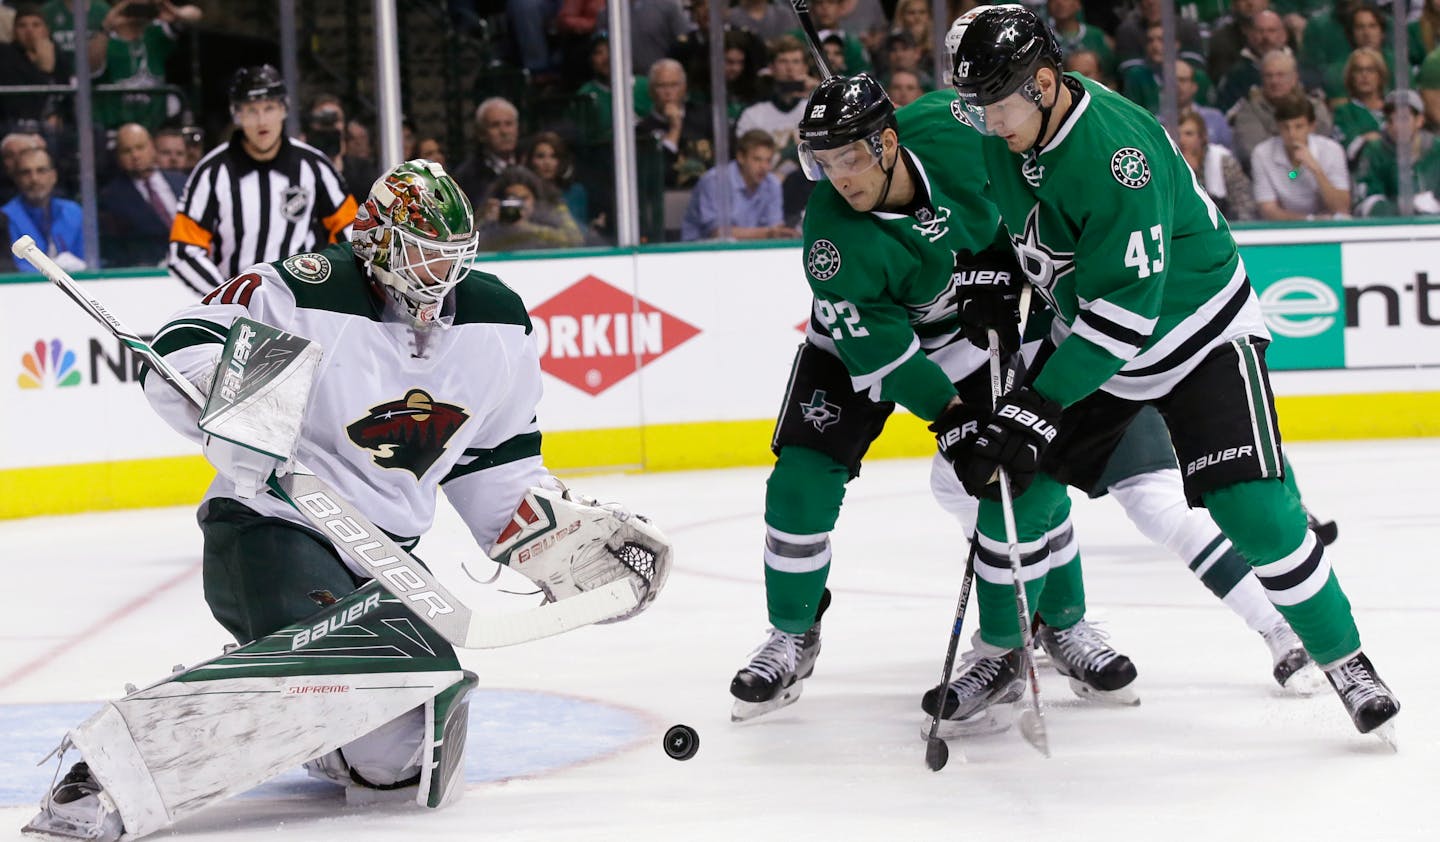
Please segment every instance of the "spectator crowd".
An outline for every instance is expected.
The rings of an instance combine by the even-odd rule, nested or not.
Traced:
[[[1407,51],[1397,70],[1391,15],[1400,4],[1363,0],[1176,0],[1178,145],[1201,185],[1230,220],[1301,220],[1396,214],[1402,178],[1414,196],[1414,213],[1440,213],[1440,149],[1440,0],[1413,3],[1404,25]],[[647,241],[796,238],[811,185],[796,164],[796,131],[806,97],[820,79],[788,1],[726,1],[721,86],[711,85],[710,4],[726,0],[626,0],[630,6],[631,91],[642,240]],[[606,0],[435,0],[450,16],[456,37],[482,38],[493,59],[475,71],[473,125],[464,148],[446,151],[444,133],[405,123],[403,155],[440,161],[452,171],[477,210],[483,250],[504,251],[613,243],[616,237],[613,96]],[[205,1],[90,1],[87,44],[78,45],[69,0],[29,3],[0,0],[0,86],[74,86],[77,48],[84,48],[98,89],[94,99],[101,262],[105,267],[162,265],[189,174],[204,153],[229,137],[203,138],[179,96],[165,85],[166,63],[182,33],[203,23]],[[71,93],[0,92],[0,233],[43,235],[56,257],[82,266],[76,131]],[[901,107],[945,82],[936,76],[934,40],[950,23],[931,19],[932,0],[810,0],[810,12],[832,70],[875,75]],[[1063,46],[1066,66],[1159,113],[1165,76],[1160,1],[1026,0],[1047,15]],[[321,92],[288,107],[300,110],[303,142],[324,155],[351,195],[361,200],[379,170],[362,104]],[[949,0],[950,19],[979,4],[973,0]],[[1398,163],[1403,143],[1414,165],[1402,175]],[[721,108],[710,100],[715,86],[725,91]]]

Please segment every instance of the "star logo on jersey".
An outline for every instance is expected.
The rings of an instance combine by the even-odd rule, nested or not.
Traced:
[[[816,281],[823,282],[833,278],[839,271],[841,264],[841,257],[837,247],[827,239],[819,239],[812,243],[807,255],[806,264],[807,271]]]
[[[281,195],[280,210],[283,217],[290,222],[299,223],[306,219],[311,202],[312,192],[309,188],[299,185],[294,185],[284,189]]]
[[[1112,157],[1110,166],[1112,174],[1118,182],[1127,187],[1134,189],[1142,188],[1150,181],[1151,173],[1148,163],[1142,151],[1133,147],[1125,147],[1116,151]]]
[[[840,419],[841,407],[826,401],[826,391],[817,389],[808,403],[801,404],[803,422],[811,424],[821,433]]]
[[[376,464],[381,468],[409,470],[419,480],[444,452],[449,441],[470,416],[462,407],[434,401],[424,390],[412,389],[403,398],[371,407],[367,416],[348,425],[345,430],[351,441],[371,454]]]
[[[1053,250],[1044,244],[1039,231],[1039,207],[1037,203],[1027,216],[1022,236],[1010,236],[1019,264],[1027,279],[1054,310],[1056,305],[1053,295],[1053,286],[1058,278],[1074,269],[1074,253]]]

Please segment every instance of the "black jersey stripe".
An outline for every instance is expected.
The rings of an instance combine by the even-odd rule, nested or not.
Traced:
[[[1148,339],[1149,335],[1124,326],[1101,315],[1092,310],[1082,308],[1077,315],[1078,320],[1083,321],[1096,332],[1106,336],[1120,343],[1140,349]]]
[[[1247,302],[1251,294],[1251,286],[1247,277],[1215,317],[1210,320],[1167,355],[1155,363],[1140,369],[1119,371],[1116,376],[1134,378],[1152,376],[1169,370],[1183,363],[1214,341],[1225,331]]]

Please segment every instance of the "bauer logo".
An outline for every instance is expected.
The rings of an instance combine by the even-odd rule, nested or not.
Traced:
[[[593,396],[597,396],[700,333],[698,328],[590,274],[530,311],[543,371]]]
[[[21,371],[17,378],[21,389],[37,389],[49,387],[73,387],[82,383],[82,376],[77,366],[77,357],[74,351],[65,347],[59,339],[45,340],[36,340],[32,347],[21,355]]]

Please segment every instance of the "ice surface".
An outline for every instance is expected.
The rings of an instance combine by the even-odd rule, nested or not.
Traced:
[[[1440,839],[1439,661],[1434,637],[1440,614],[1436,485],[1440,440],[1295,445],[1290,452],[1311,509],[1341,524],[1330,558],[1354,605],[1369,655],[1402,700],[1398,755],[1354,732],[1333,694],[1300,700],[1277,695],[1263,641],[1218,603],[1173,557],[1144,543],[1112,501],[1074,500],[1092,619],[1100,620],[1139,668],[1140,708],[1113,708],[1080,702],[1053,671],[1041,677],[1053,758],[1045,761],[1013,732],[969,740],[939,774],[925,767],[919,694],[937,681],[964,559],[965,539],[929,497],[926,462],[873,462],[852,485],[837,532],[823,655],[798,704],[747,724],[730,724],[728,682],[766,628],[761,560],[764,469],[576,478],[577,488],[653,515],[677,543],[677,567],[663,598],[633,622],[461,658],[480,675],[466,799],[440,813],[401,806],[346,807],[334,790],[292,774],[157,836],[215,840],[586,839],[964,839],[1326,840]],[[54,768],[32,766],[97,701],[216,653],[226,638],[202,602],[198,534],[189,508],[0,522],[9,597],[0,627],[0,839],[18,835]],[[450,577],[491,572],[458,520],[447,509],[420,554]],[[695,726],[702,742],[696,758],[680,764],[661,752],[661,735],[674,722]],[[530,604],[486,589],[481,598],[505,610]]]

